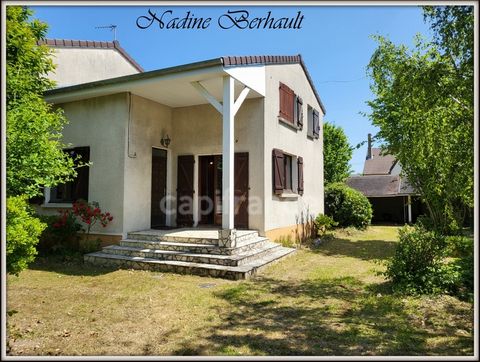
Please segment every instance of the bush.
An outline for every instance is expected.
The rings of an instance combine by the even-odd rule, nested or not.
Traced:
[[[334,183],[327,186],[325,190],[325,202],[326,214],[334,219],[340,226],[344,227],[353,226],[357,228],[364,229],[370,224],[372,216],[372,208],[370,203],[366,197],[361,193],[353,189],[342,183]]]
[[[24,196],[7,197],[6,224],[6,260],[8,273],[17,275],[29,265],[35,258],[37,251],[35,247],[39,240],[39,238],[46,225],[32,215],[33,213]]]
[[[474,275],[474,249],[473,238],[464,236],[448,236],[446,240],[448,256],[456,258],[451,263],[452,267],[455,267],[459,273],[460,280],[451,290],[452,293],[464,299],[473,299]]]
[[[432,231],[429,231],[421,225],[409,226],[407,225],[399,230],[399,243],[396,248],[394,256],[387,263],[387,267],[385,275],[393,284],[393,289],[397,291],[405,292],[409,294],[425,294],[448,293],[455,289],[459,285],[461,276],[458,268],[455,264],[446,262],[445,257],[446,243],[444,237]]]
[[[37,248],[38,251],[43,254],[59,253],[61,254],[66,252],[77,251],[79,250],[79,238],[78,231],[82,231],[82,226],[77,221],[75,216],[67,210],[61,210],[59,216],[51,215],[47,216],[43,214],[38,217],[43,220],[47,225],[47,227],[42,234],[39,242]]]
[[[338,223],[334,221],[334,219],[327,215],[323,214],[319,214],[314,221],[318,236],[324,236],[327,231],[333,229],[336,225],[337,227]]]

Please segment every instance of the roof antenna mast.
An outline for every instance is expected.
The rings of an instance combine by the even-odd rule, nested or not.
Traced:
[[[109,30],[113,31],[114,41],[116,41],[116,31],[117,25],[111,24],[112,25],[100,26],[95,27],[95,29],[111,29]]]

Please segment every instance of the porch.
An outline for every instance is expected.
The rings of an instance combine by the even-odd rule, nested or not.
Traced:
[[[181,228],[169,230],[145,230],[128,233],[127,238],[120,241],[119,245],[112,245],[104,247],[100,252],[91,253],[84,256],[84,262],[101,266],[171,272],[234,279],[245,279],[249,277],[271,263],[293,253],[295,249],[284,247],[258,235],[258,231],[250,230],[235,230],[229,245],[223,243],[223,229],[211,228]]]
[[[263,65],[253,64],[241,68],[227,66],[218,60],[213,60],[64,88],[59,92],[52,90],[47,98],[49,102],[62,103],[107,96],[113,99],[112,94],[126,94],[126,123],[125,142],[117,142],[116,148],[125,147],[122,151],[124,168],[116,168],[114,172],[124,169],[125,173],[116,177],[124,179],[123,188],[109,199],[116,201],[108,207],[113,210],[123,210],[124,214],[111,231],[125,233],[132,230],[160,225],[181,226],[194,226],[211,222],[225,230],[235,230],[235,148],[241,147],[243,152],[251,151],[249,134],[242,136],[239,145],[235,127],[235,117],[245,100],[265,97],[265,70]],[[199,183],[206,186],[204,175],[211,171],[206,167],[200,171],[199,165],[208,156],[216,157],[214,163],[221,165],[214,177],[217,181],[214,197],[210,197],[215,207],[215,212],[202,220],[200,194],[211,192],[200,190]],[[96,167],[106,169],[99,160],[94,160],[90,183],[103,183],[102,175],[94,175]],[[250,134],[256,131],[250,127],[245,127]],[[187,198],[186,207],[178,202]],[[124,193],[123,199],[117,198],[118,192]],[[165,200],[163,215],[160,205]],[[102,201],[99,197],[94,195],[94,199]],[[187,213],[178,210],[189,209]],[[147,208],[150,202],[152,209]],[[136,190],[127,192],[122,190]]]

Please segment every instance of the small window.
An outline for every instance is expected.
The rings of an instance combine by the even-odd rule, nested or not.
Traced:
[[[279,98],[280,103],[279,116],[282,120],[294,125],[295,101],[295,95],[292,89],[282,83],[280,83],[279,91],[280,99]]]
[[[308,104],[307,117],[307,121],[308,125],[307,126],[307,136],[311,137],[312,138],[314,137],[314,133],[313,114],[313,108],[309,105]]]
[[[88,166],[77,168],[77,177],[73,180],[56,186],[50,189],[50,194],[49,203],[72,203],[79,199],[83,199],[88,201],[89,168]],[[90,160],[90,147],[78,147],[76,148],[64,150],[73,158],[75,158],[80,155],[79,161],[86,163]]]
[[[285,190],[292,191],[292,156],[285,154],[284,155],[284,181],[283,185]]]
[[[307,120],[308,124],[307,129],[307,136],[313,138],[318,139],[319,137],[320,129],[319,116],[319,112],[310,106],[308,106],[307,115]]]

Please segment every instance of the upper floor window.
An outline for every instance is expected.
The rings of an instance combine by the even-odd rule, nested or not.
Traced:
[[[295,94],[293,90],[286,85],[280,82],[279,91],[280,100],[279,113],[279,119],[295,127],[300,130],[303,129],[303,102],[302,98]]]
[[[56,186],[50,189],[50,194],[49,203],[72,203],[79,199],[83,199],[88,201],[89,170],[89,167],[86,166],[77,168],[77,175],[74,180]],[[76,163],[79,161],[86,163],[90,160],[90,147],[78,147],[76,148],[68,149],[64,150],[73,158],[77,158],[77,155],[80,155],[80,159]]]
[[[319,116],[319,112],[313,108],[309,105],[307,109],[307,123],[308,121],[307,130],[307,134],[309,137],[318,139],[319,137],[320,129]]]
[[[279,117],[283,120],[293,125],[294,125],[295,98],[295,95],[292,89],[282,83],[281,82],[279,88],[280,102]]]

